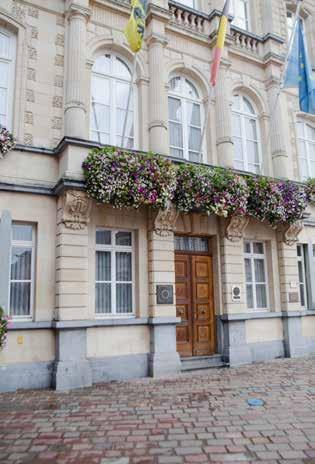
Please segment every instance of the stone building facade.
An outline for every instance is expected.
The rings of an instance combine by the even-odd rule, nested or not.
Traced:
[[[5,348],[0,354],[0,391],[28,388],[52,387],[63,389],[86,386],[96,382],[145,376],[171,375],[185,369],[227,363],[231,366],[286,356],[295,357],[315,352],[315,209],[310,208],[298,230],[276,230],[263,223],[204,216],[200,214],[178,215],[171,210],[164,212],[117,210],[89,200],[84,188],[82,164],[91,148],[106,144],[119,146],[122,142],[122,126],[134,60],[123,33],[131,8],[126,0],[0,0],[0,122],[13,131],[18,146],[0,161],[0,304],[13,318]],[[208,103],[209,113],[201,162],[300,181],[315,176],[315,117],[299,112],[297,93],[293,90],[279,91],[284,58],[296,2],[280,0],[235,0],[215,96],[210,95],[209,76],[220,13],[224,0],[150,0],[144,45],[136,60],[132,105],[128,120],[126,142],[130,148],[194,160]],[[315,8],[312,0],[303,0],[302,12],[311,59],[315,68]]]

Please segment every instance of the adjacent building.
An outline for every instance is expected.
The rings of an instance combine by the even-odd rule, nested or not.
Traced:
[[[127,148],[153,152],[186,160],[299,181],[315,176],[315,117],[299,112],[296,90],[280,90],[283,65],[297,2],[278,0],[232,0],[233,10],[215,95],[210,97],[209,79],[218,23],[224,0],[150,0],[144,44],[135,64],[123,33],[131,9],[128,0],[0,0],[0,123],[10,129],[17,139],[16,148],[0,160],[0,304],[12,318],[7,344],[0,354],[0,392],[22,388],[74,388],[114,379],[171,375],[185,369],[227,363],[231,366],[287,356],[295,357],[315,352],[315,208],[310,207],[298,230],[279,230],[254,220],[238,221],[193,213],[186,215],[146,210],[114,209],[108,205],[99,205],[86,195],[81,165],[91,148],[106,145],[121,146],[129,90],[133,73],[132,96],[125,141]],[[315,68],[315,8],[313,0],[303,0],[302,13],[310,55]],[[198,152],[208,104],[210,109],[201,158]]]

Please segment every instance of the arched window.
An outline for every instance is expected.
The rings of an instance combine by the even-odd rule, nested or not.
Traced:
[[[202,155],[199,154],[201,139],[201,101],[199,93],[195,86],[186,78],[182,76],[172,77],[169,83],[170,88],[168,97],[169,119],[169,128],[170,154],[175,157],[184,158],[193,161],[202,161]]]
[[[14,93],[15,71],[16,49],[16,35],[4,28],[0,26],[0,125],[5,126],[7,129],[12,130],[13,108]]]
[[[105,54],[96,59],[92,69],[91,88],[91,108],[90,127],[91,139],[99,142],[103,144],[108,144],[118,146],[122,146],[122,139],[124,123],[127,109],[128,98],[131,80],[131,73],[127,64],[119,57],[113,54]],[[132,93],[129,109],[124,142],[124,147],[134,148],[134,101]]]
[[[315,128],[308,124],[303,122],[298,122],[297,125],[298,154],[301,179],[305,180],[311,177],[315,177]]]
[[[240,28],[245,30],[249,30],[250,28],[249,8],[249,4],[248,0],[232,0],[231,5],[231,10],[230,14],[234,17],[232,24]]]
[[[234,95],[233,99],[232,118],[232,131],[234,146],[234,165],[235,169],[248,171],[256,173],[260,173],[261,169],[261,155],[260,157],[261,148],[257,115],[253,106],[247,97],[240,95]]]

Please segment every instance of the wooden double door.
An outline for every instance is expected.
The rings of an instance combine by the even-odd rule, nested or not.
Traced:
[[[176,288],[176,299],[177,317],[181,318],[182,322],[177,325],[177,351],[183,357],[210,355],[216,353],[216,341],[215,318],[213,288],[213,275],[212,258],[209,256],[178,252],[175,256]]]

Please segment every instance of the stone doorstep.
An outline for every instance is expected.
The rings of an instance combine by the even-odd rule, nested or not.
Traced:
[[[209,356],[183,357],[181,359],[181,371],[184,372],[197,370],[214,368],[227,367],[228,365],[227,363],[223,362],[223,358],[221,354],[217,354]]]

